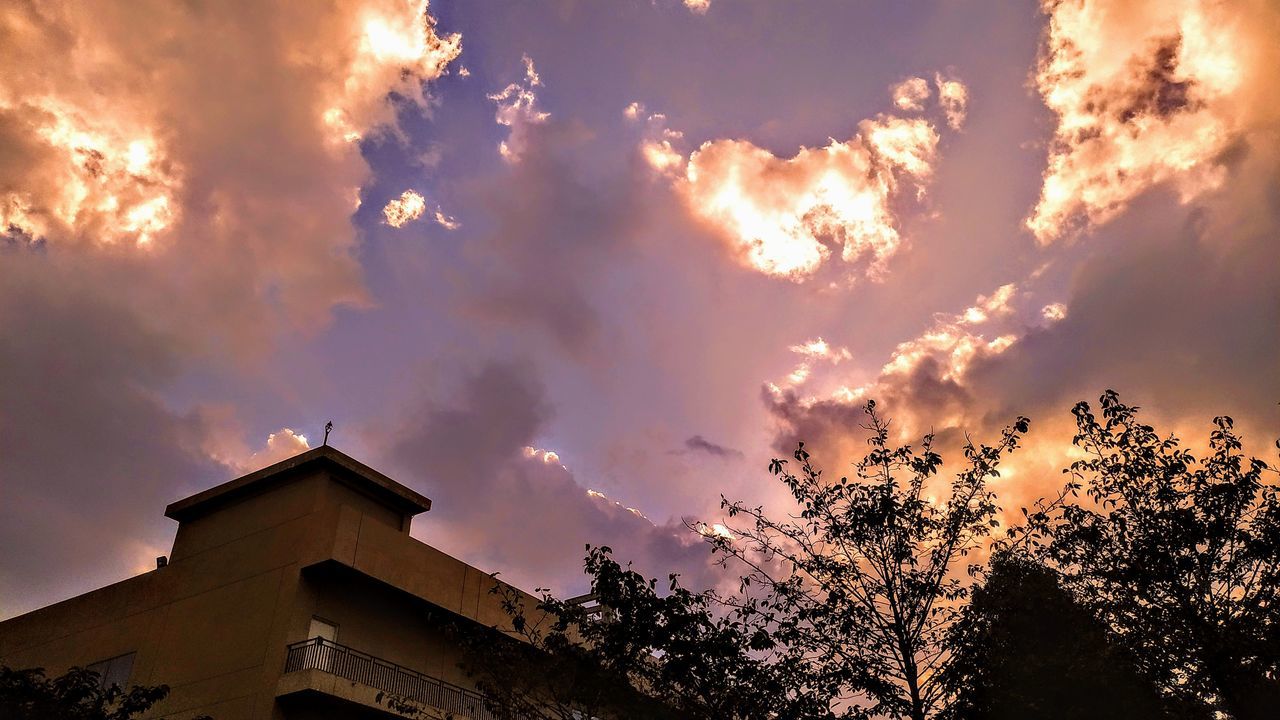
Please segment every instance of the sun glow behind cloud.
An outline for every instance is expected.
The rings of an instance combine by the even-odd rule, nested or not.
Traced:
[[[25,126],[27,141],[44,162],[34,184],[9,188],[0,195],[0,233],[14,233],[32,239],[83,237],[92,243],[109,245],[124,242],[145,246],[173,223],[178,212],[173,196],[180,190],[180,171],[162,153],[156,128],[138,123],[136,118],[102,107],[80,108],[53,95],[30,96],[0,81],[0,117]]]
[[[1041,196],[1026,225],[1041,242],[1049,242],[1081,228],[1105,223],[1115,217],[1139,194],[1161,183],[1172,183],[1184,203],[1221,186],[1225,179],[1223,155],[1242,129],[1243,56],[1260,41],[1247,31],[1245,14],[1227,5],[1199,0],[1148,0],[1141,2],[1109,0],[1047,0],[1042,6],[1049,19],[1048,40],[1037,70],[1036,84],[1047,106],[1058,116],[1058,126],[1050,147]]]
[[[550,117],[550,113],[540,110],[537,106],[536,88],[543,84],[535,68],[533,61],[527,54],[522,57],[524,68],[523,82],[512,82],[501,90],[487,97],[497,105],[495,117],[496,122],[511,129],[509,137],[499,144],[499,154],[509,162],[518,162],[527,144],[528,126],[542,124]]]
[[[904,180],[921,184],[928,176],[936,152],[937,135],[924,120],[883,119],[862,122],[859,135],[845,142],[833,140],[822,148],[803,148],[786,160],[743,140],[718,140],[705,143],[689,157],[684,176],[675,182],[676,189],[692,212],[725,237],[734,253],[745,264],[763,273],[802,282],[828,260],[834,246],[845,263],[865,263],[865,274],[874,278],[883,272],[888,259],[897,251],[901,240],[889,202]],[[675,167],[669,152],[651,154],[649,162],[659,169]]]
[[[927,80],[919,77],[910,77],[891,88],[891,95],[895,106],[900,110],[917,112],[924,109],[924,104],[932,94]]]
[[[28,14],[15,10],[0,14],[0,35],[10,47],[0,58],[10,69],[0,80],[0,128],[13,135],[3,139],[19,152],[15,160],[24,174],[0,185],[0,232],[38,240],[109,245],[119,244],[150,245],[178,226],[186,213],[181,195],[193,169],[179,159],[189,153],[175,145],[190,142],[161,119],[172,113],[162,106],[165,99],[101,63],[124,61],[110,38],[95,36],[86,20],[72,14]],[[393,92],[425,109],[424,82],[438,77],[461,50],[458,34],[438,36],[426,0],[371,0],[346,5],[333,19],[337,36],[346,41],[326,45],[337,62],[331,79],[318,80],[320,100],[315,117],[335,141],[356,141],[371,129],[395,126],[395,111],[387,96]],[[22,69],[28,59],[39,57],[49,43],[47,35],[57,24],[83,26],[75,48],[54,73],[33,74]],[[297,51],[296,63],[312,62],[305,52]],[[115,85],[90,79],[105,75]]]
[[[963,428],[980,426],[982,418],[970,417],[970,373],[975,364],[993,359],[1011,350],[1030,333],[1053,325],[1067,317],[1066,305],[1056,302],[1042,308],[1031,302],[1037,293],[1011,282],[976,298],[970,306],[956,313],[939,313],[924,331],[898,343],[884,363],[870,377],[859,383],[860,367],[833,367],[851,356],[847,352],[833,351],[822,339],[791,347],[791,352],[830,362],[825,366],[805,361],[782,383],[766,383],[766,397],[776,417],[787,423],[809,414],[841,418],[832,429],[842,441],[851,428],[838,428],[852,412],[871,399],[889,404],[893,409],[896,430],[902,439],[928,432],[930,428]],[[843,449],[852,453],[853,444]]]
[[[428,0],[395,0],[368,3],[357,12],[351,57],[343,82],[334,88],[322,116],[334,139],[349,142],[359,141],[370,128],[394,126],[394,110],[386,100],[388,92],[395,92],[426,108],[422,82],[442,76],[449,64],[461,54],[461,36],[457,33],[437,35]]]
[[[641,156],[656,173],[667,178],[687,209],[720,237],[740,264],[768,275],[800,282],[810,279],[835,255],[843,266],[847,282],[859,278],[882,279],[889,260],[903,244],[895,208],[904,189],[913,189],[916,201],[924,199],[937,157],[939,134],[929,120],[884,115],[860,122],[858,134],[846,141],[831,139],[825,147],[801,147],[793,157],[781,158],[749,141],[732,139],[709,140],[686,157],[675,148],[684,135],[667,127],[665,115],[651,114],[646,121],[646,138],[640,145]],[[911,79],[893,90],[898,106],[918,110],[929,94],[926,82],[922,92]],[[633,102],[623,114],[636,121],[644,112],[643,105]],[[954,103],[945,107],[948,117],[954,115]]]

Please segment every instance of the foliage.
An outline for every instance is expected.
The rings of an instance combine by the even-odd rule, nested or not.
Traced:
[[[1105,627],[1065,590],[1052,570],[1019,553],[1002,553],[993,557],[984,584],[974,590],[970,603],[949,633],[950,660],[943,678],[957,698],[945,714],[949,720],[1091,720],[1104,717],[1155,718],[1171,716],[1154,684],[1138,672],[1134,659],[1112,641]]]
[[[1216,417],[1205,457],[1197,458],[1173,436],[1163,437],[1138,419],[1137,408],[1123,404],[1113,390],[1101,396],[1101,419],[1082,401],[1073,410],[1078,427],[1074,442],[1086,455],[1067,469],[1072,500],[1052,510],[1042,509],[1031,516],[1026,536],[1062,574],[1067,585],[1116,633],[1145,671],[1157,680],[1166,695],[1192,702],[1206,700],[1238,720],[1275,716],[1280,700],[1280,510],[1273,469],[1257,458],[1246,458],[1230,417]]]
[[[520,592],[504,587],[499,591],[512,623],[508,636],[519,641],[494,644],[490,638],[475,647],[466,666],[500,718],[575,720],[585,717],[714,719],[729,720],[767,717],[802,700],[787,697],[790,684],[773,667],[752,655],[764,639],[733,619],[714,612],[709,596],[681,588],[675,575],[669,577],[667,592],[659,594],[657,582],[615,562],[609,547],[589,548],[584,567],[593,580],[590,600],[558,600],[545,592],[531,609]]]
[[[528,614],[513,591],[507,606],[531,678],[539,661],[551,670],[543,684],[505,683],[499,670],[520,665],[500,655],[486,686],[510,718],[650,717],[737,718],[924,718],[1082,717],[1269,718],[1280,705],[1280,501],[1271,467],[1245,455],[1230,418],[1217,418],[1203,459],[1138,420],[1137,411],[1108,391],[1098,419],[1084,402],[1074,408],[1081,459],[1066,470],[1071,479],[1055,500],[1039,502],[1023,526],[993,542],[999,509],[988,484],[1029,426],[1019,417],[994,446],[965,444],[966,463],[946,487],[931,435],[918,448],[891,446],[887,424],[868,402],[869,450],[850,478],[826,479],[800,443],[792,461],[774,460],[769,467],[797,502],[794,514],[779,516],[722,499],[733,528],[706,534],[720,563],[738,574],[737,591],[692,593],[672,580],[668,592],[614,561],[607,548],[591,551],[586,566],[599,607],[544,596]],[[974,560],[993,544],[997,551],[990,569]]]
[[[798,514],[782,521],[769,517],[762,508],[724,502],[730,517],[746,517],[750,525],[734,529],[735,538],[717,537],[716,549],[746,568],[738,595],[723,600],[743,621],[768,626],[776,661],[806,667],[819,687],[837,689],[831,698],[843,717],[930,718],[947,703],[946,689],[938,676],[946,660],[945,636],[969,592],[976,567],[961,565],[998,525],[994,494],[987,488],[1004,455],[1016,449],[1030,422],[1020,416],[993,447],[965,442],[966,465],[950,482],[949,492],[935,498],[933,478],[943,464],[929,435],[918,449],[890,446],[888,425],[870,401],[865,408],[870,451],[856,466],[854,477],[826,481],[801,443],[794,454],[798,472],[788,472],[785,460],[773,460],[770,470],[784,482],[800,508]]]
[[[47,678],[42,668],[17,670],[0,665],[0,717],[11,720],[129,720],[145,713],[168,694],[168,687],[163,685],[149,687],[135,686],[126,691],[117,685],[102,687],[98,673],[80,668],[73,668],[63,675],[55,678]]]
[[[987,488],[1005,454],[1016,449],[1029,421],[1019,417],[995,446],[965,444],[966,465],[940,497],[933,497],[942,460],[928,435],[919,450],[890,445],[888,425],[868,402],[869,451],[852,477],[826,481],[801,443],[794,454],[798,472],[789,472],[785,460],[773,460],[771,470],[787,487],[799,507],[796,515],[776,521],[759,508],[723,501],[728,517],[749,520],[747,526],[707,537],[723,565],[741,572],[737,593],[690,593],[672,577],[668,594],[658,594],[656,582],[616,564],[607,548],[592,551],[585,562],[598,608],[544,596],[531,614],[511,594],[506,606],[523,646],[543,653],[547,682],[535,687],[513,686],[507,676],[475,671],[502,717],[557,718],[582,717],[652,717],[629,707],[607,707],[618,687],[632,688],[682,717],[709,719],[931,717],[947,703],[946,688],[938,676],[947,656],[944,640],[973,583],[963,560],[984,543],[997,524],[994,494]],[[497,657],[497,666],[512,666],[510,658]]]

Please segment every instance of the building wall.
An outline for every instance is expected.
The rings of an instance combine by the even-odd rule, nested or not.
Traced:
[[[459,652],[441,626],[443,618],[458,615],[490,626],[504,619],[489,576],[409,537],[409,518],[320,469],[181,523],[169,566],[0,623],[0,662],[13,667],[44,666],[51,675],[129,652],[136,652],[130,684],[169,684],[172,693],[153,713],[178,719],[206,713],[218,720],[283,718],[275,698],[289,643],[306,639],[311,618],[316,615],[339,625],[338,643],[462,686],[471,685],[458,666]]]

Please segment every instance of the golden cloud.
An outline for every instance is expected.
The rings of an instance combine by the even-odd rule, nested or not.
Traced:
[[[683,0],[683,5],[693,13],[705,15],[708,11],[711,4],[711,0]]]
[[[782,158],[746,140],[720,139],[707,141],[686,157],[676,146],[684,135],[668,128],[664,114],[649,114],[639,154],[656,173],[667,178],[689,212],[717,234],[740,264],[768,275],[803,283],[836,256],[850,281],[859,277],[880,280],[889,261],[903,243],[895,210],[904,189],[913,189],[916,201],[924,198],[937,158],[939,134],[929,120],[885,115],[860,122],[855,137],[816,148],[803,147],[792,157]],[[930,94],[928,83],[921,78],[911,78],[890,90],[898,107],[917,111]],[[967,93],[960,81],[939,79],[940,102],[947,117],[959,126]],[[639,102],[630,104],[623,115],[636,121],[645,111]]]
[[[891,88],[891,94],[894,105],[900,110],[917,112],[923,110],[925,101],[929,99],[931,92],[927,79],[917,77],[910,77]]]
[[[1026,224],[1041,242],[1049,242],[1080,229],[1103,224],[1122,212],[1136,196],[1158,185],[1171,185],[1184,203],[1222,186],[1226,176],[1225,159],[1228,150],[1248,130],[1260,82],[1274,87],[1274,66],[1267,70],[1259,58],[1274,54],[1275,38],[1275,8],[1264,3],[1222,3],[1201,0],[1046,0],[1041,7],[1049,17],[1048,31],[1036,75],[1036,86],[1059,122],[1050,147],[1040,198]]]
[[[888,117],[862,122],[859,134],[846,142],[834,141],[822,148],[803,148],[791,158],[780,158],[750,142],[737,140],[710,140],[692,154],[674,186],[692,212],[724,238],[736,257],[747,266],[769,275],[800,281],[815,273],[837,247],[845,264],[863,263],[866,276],[878,277],[902,241],[890,205],[904,180],[922,189],[931,172],[938,136],[927,122]]]
[[[538,109],[535,88],[541,86],[542,82],[534,66],[533,60],[526,54],[522,59],[525,69],[523,82],[510,83],[500,91],[487,97],[497,105],[495,119],[498,124],[511,128],[510,137],[499,144],[499,151],[503,158],[511,162],[517,162],[525,150],[527,143],[528,126],[544,123],[551,115]]]
[[[938,90],[939,102],[944,112],[949,126],[956,130],[960,129],[966,117],[968,98],[968,88],[961,82],[953,78],[947,78],[940,74],[935,74],[935,83]]]
[[[385,222],[392,227],[398,228],[420,217],[426,209],[425,197],[413,190],[406,190],[397,198],[390,201],[384,206],[383,211]]]
[[[861,373],[860,368],[827,369],[821,377],[813,377],[821,367],[811,362],[802,363],[783,384],[767,383],[766,397],[774,414],[785,423],[798,424],[821,417],[841,418],[827,430],[835,435],[828,439],[848,453],[855,444],[844,435],[858,424],[845,422],[870,398],[890,406],[901,440],[936,429],[975,427],[983,424],[982,410],[970,395],[972,367],[1009,351],[1031,331],[1054,324],[1066,317],[1066,307],[1056,303],[1043,309],[1028,303],[1031,295],[1012,282],[978,297],[969,307],[957,313],[939,313],[922,333],[898,343],[884,364],[864,383],[854,381]],[[834,362],[837,354],[824,342],[811,342],[791,348],[793,352]],[[818,392],[801,396],[799,386],[806,384]]]
[[[437,34],[425,0],[352,0],[319,7],[307,4],[218,5],[214,11],[176,3],[19,4],[0,9],[0,144],[7,152],[0,169],[0,233],[70,250],[146,248],[158,282],[180,266],[190,298],[235,296],[244,308],[217,307],[216,318],[264,316],[260,303],[279,305],[285,318],[306,325],[321,321],[335,303],[361,303],[365,295],[358,264],[349,252],[356,239],[349,220],[370,170],[351,141],[373,132],[396,131],[396,97],[427,112],[424,84],[440,75],[460,51],[460,36]]]

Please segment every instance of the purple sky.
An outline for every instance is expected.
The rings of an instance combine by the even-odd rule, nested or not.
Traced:
[[[315,445],[332,418],[332,444],[434,499],[434,509],[416,522],[414,536],[524,586],[577,591],[584,543],[610,544],[651,574],[679,570],[693,586],[718,581],[688,521],[719,522],[719,494],[787,508],[764,467],[802,438],[834,474],[858,457],[862,403],[874,397],[907,441],[933,429],[951,451],[965,431],[989,439],[1018,413],[1032,417],[1032,435],[997,488],[1008,510],[1053,490],[1070,458],[1071,405],[1113,386],[1168,432],[1203,439],[1214,414],[1235,415],[1256,453],[1269,455],[1280,426],[1280,79],[1280,12],[1265,0],[1082,0],[1042,4],[641,0],[537,3],[365,0],[328,4],[116,2],[89,8],[17,2],[0,9],[0,387],[0,614],[10,616],[151,568],[173,539],[164,504]]]

